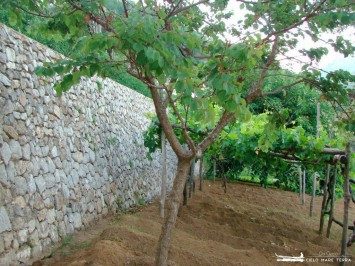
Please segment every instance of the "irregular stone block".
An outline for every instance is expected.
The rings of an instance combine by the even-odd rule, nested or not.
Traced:
[[[14,110],[14,105],[11,100],[7,100],[6,103],[2,109],[2,111],[3,115],[7,115],[12,113]],[[0,74],[1,76],[1,72]]]
[[[9,144],[10,149],[12,154],[12,158],[16,160],[17,159],[21,159],[22,157],[22,150],[20,145],[18,141],[14,140],[11,140]]]
[[[5,164],[8,164],[11,158],[12,153],[9,145],[5,142],[6,143],[2,143],[0,153],[1,151],[1,156]]]
[[[27,262],[31,255],[31,249],[30,247],[26,245],[27,246],[22,246],[19,250],[16,255],[17,260],[22,263]]]
[[[11,85],[10,79],[6,76],[4,74],[0,73],[0,83],[1,83],[5,86],[10,87]]]
[[[12,228],[12,226],[6,210],[4,207],[0,207],[0,233],[11,230]]]

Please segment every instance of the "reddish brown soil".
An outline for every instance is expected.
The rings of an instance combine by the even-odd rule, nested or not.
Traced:
[[[224,193],[219,182],[206,182],[204,192],[197,191],[189,201],[187,206],[182,208],[173,237],[173,243],[170,255],[170,265],[277,265],[275,254],[299,256],[301,251],[306,256],[318,255],[320,252],[339,253],[341,228],[337,225],[333,225],[331,239],[319,236],[317,232],[318,227],[321,198],[315,200],[315,215],[310,219],[309,214],[309,200],[308,196],[305,205],[300,205],[298,195],[294,193],[242,184],[229,184],[227,194]],[[106,218],[90,228],[75,235],[73,240],[59,248],[53,253],[52,257],[36,263],[46,265],[153,265],[156,246],[161,226],[161,220],[158,214],[158,203],[140,209],[133,213],[115,216]],[[342,200],[336,203],[336,216],[340,221],[342,217]],[[355,208],[351,205],[350,214],[351,220],[355,219]],[[349,251],[354,257],[355,248]]]

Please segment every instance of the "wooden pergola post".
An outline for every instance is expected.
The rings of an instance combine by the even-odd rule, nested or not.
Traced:
[[[192,194],[193,191],[194,193],[194,173],[195,163],[195,159],[193,159],[191,163],[189,177],[188,176],[189,186],[189,198],[191,198]]]
[[[303,178],[302,170],[301,166],[298,166],[299,178],[299,190],[300,204],[303,204],[303,197],[302,199],[303,191],[303,180],[302,182]]]
[[[314,203],[314,200],[316,192],[316,183],[318,175],[318,174],[316,171],[313,176],[312,192],[310,204],[310,212],[309,214],[311,218],[313,214]]]
[[[302,205],[306,204],[305,203],[305,197],[306,181],[306,169],[304,169],[303,172],[303,180],[302,184],[303,182],[302,191]]]
[[[349,188],[350,182],[349,183],[350,162],[351,153],[350,148],[350,143],[348,143],[346,149],[346,161],[343,173],[344,181],[344,202],[343,223],[342,237],[341,244],[341,253],[340,255],[344,258],[345,258],[347,249],[347,239],[348,221],[348,217],[350,198],[350,193]],[[345,265],[345,261],[344,261],[339,264],[341,265]]]
[[[330,172],[330,166],[328,163],[327,167],[327,171],[325,180],[323,188],[323,197],[321,209],[320,223],[319,228],[319,234],[321,235],[323,234],[324,220],[326,210],[327,206],[328,191],[328,187]]]
[[[216,160],[214,160],[213,163],[213,179],[215,182],[216,178]]]
[[[309,214],[311,218],[313,216],[314,200],[316,192],[316,183],[318,175],[318,174],[316,171],[313,175],[312,190],[312,192],[310,204],[310,212]],[[320,120],[320,103],[318,100],[317,105],[317,115],[316,128],[317,130],[316,135],[318,139],[320,135],[320,129],[321,125]]]
[[[330,188],[330,202],[329,217],[327,229],[326,236],[328,239],[330,235],[330,230],[332,225],[334,212],[335,194],[335,188],[337,172],[337,167],[335,164],[334,168],[334,172],[331,179]]]

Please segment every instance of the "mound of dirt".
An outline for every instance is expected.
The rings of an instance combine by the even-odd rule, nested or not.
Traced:
[[[203,192],[197,191],[189,201],[187,206],[181,208],[173,237],[173,242],[170,254],[170,265],[276,265],[276,254],[282,255],[299,256],[301,252],[306,256],[315,256],[321,253],[326,254],[339,254],[341,229],[338,225],[333,225],[330,239],[318,235],[317,231],[318,227],[321,198],[316,198],[315,203],[315,215],[310,219],[309,214],[309,197],[304,205],[300,205],[298,194],[274,189],[266,189],[245,184],[229,184],[227,194],[224,193],[219,182],[206,182]],[[158,214],[158,203],[140,209],[134,213],[108,217],[101,221],[87,230],[75,234],[71,244],[57,249],[52,257],[35,263],[45,265],[154,265],[154,256],[162,222]],[[336,203],[336,218],[342,218],[342,200]],[[355,219],[355,208],[351,205],[350,214],[350,220]],[[349,250],[350,254],[355,255],[354,250]]]

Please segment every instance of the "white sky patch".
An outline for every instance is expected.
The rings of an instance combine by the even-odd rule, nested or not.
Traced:
[[[309,36],[304,37],[306,38],[301,38],[297,46],[297,49],[288,52],[288,56],[289,55],[299,58],[303,61],[309,60],[308,57],[304,56],[298,52],[298,50],[305,49],[320,47],[324,47],[328,49],[328,54],[322,57],[319,62],[314,62],[313,66],[314,66],[327,71],[330,71],[338,69],[344,69],[349,71],[353,74],[355,74],[355,60],[354,56],[350,56],[346,58],[340,53],[335,51],[333,47],[321,41],[314,42]],[[349,28],[339,34],[340,35],[354,43],[355,39],[355,32],[354,28]],[[319,36],[322,40],[326,40],[334,38],[334,34],[330,33],[323,33]],[[298,64],[295,62],[291,62],[291,64],[294,68],[293,70],[297,72],[301,70],[302,64]]]
[[[313,61],[312,66],[320,70],[331,71],[339,69],[343,69],[355,74],[355,56],[350,56],[346,58],[340,53],[335,52],[333,47],[321,41],[315,42],[305,33],[305,37],[299,37],[299,41],[295,49],[288,51],[286,55],[289,57],[293,57],[295,59],[286,59],[281,54],[278,58],[282,67],[295,72],[300,72],[304,62],[310,62],[310,59],[306,56],[300,53],[299,50],[321,47],[326,47],[328,50],[328,54],[323,56],[319,62]],[[224,20],[227,28],[238,28],[238,21],[243,20],[248,11],[247,9],[241,9],[240,7],[241,3],[230,0],[225,11],[232,11],[233,15],[228,20]],[[328,41],[330,39],[334,39],[339,35],[345,39],[351,41],[354,45],[355,39],[355,27],[346,29],[342,32],[334,33],[323,33],[319,35],[320,39]],[[240,42],[241,37],[235,37],[226,32],[222,35],[225,37],[232,43]],[[212,14],[210,8],[202,4],[198,6],[202,11]],[[158,4],[167,4],[162,0],[158,0]],[[195,3],[201,0],[194,0],[190,3]]]
[[[300,72],[304,62],[310,62],[310,59],[306,56],[300,53],[299,50],[321,47],[326,47],[328,50],[328,54],[322,57],[319,62],[312,62],[313,67],[328,71],[340,69],[347,70],[353,74],[355,74],[355,56],[350,56],[346,58],[340,53],[335,52],[333,47],[321,41],[314,42],[306,33],[304,38],[299,36],[299,41],[295,49],[288,51],[286,55],[289,57],[293,57],[296,59],[284,59],[284,56],[278,56],[282,67],[296,72]],[[226,11],[232,11],[233,15],[227,20],[223,20],[228,28],[236,27],[239,20],[242,20],[248,11],[245,9],[240,9],[240,4],[230,0]],[[320,39],[327,41],[330,39],[335,39],[337,34],[354,43],[355,41],[355,28],[351,27],[338,34],[330,33],[323,33],[319,35]],[[241,38],[238,38],[227,33],[224,36],[233,43],[238,41]],[[200,5],[201,10],[211,13],[206,6]]]

